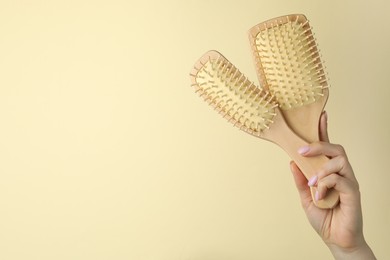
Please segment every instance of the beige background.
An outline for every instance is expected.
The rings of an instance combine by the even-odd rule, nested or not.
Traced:
[[[194,62],[208,49],[218,49],[254,81],[256,78],[247,37],[247,29],[264,20],[289,13],[305,13],[311,21],[330,76],[332,86],[328,106],[331,141],[345,145],[361,185],[366,237],[380,260],[390,256],[390,176],[387,164],[390,144],[389,127],[389,88],[390,4],[387,0],[363,1],[173,1],[26,1],[0,0],[0,259],[162,259],[223,260],[254,259],[331,259],[331,255],[307,222],[301,209],[288,165],[289,159],[280,148],[245,134],[234,128],[208,107],[189,87],[189,72]]]

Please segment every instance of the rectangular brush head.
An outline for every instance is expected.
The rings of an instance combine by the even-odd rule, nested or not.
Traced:
[[[225,118],[235,126],[248,133],[259,137],[270,127],[276,114],[277,105],[272,96],[266,91],[256,86],[250,81],[230,62],[218,52],[212,50],[203,55],[196,63],[190,74],[192,85],[197,93],[209,104]]]
[[[307,18],[301,14],[294,14],[275,18],[259,24],[250,29],[249,34],[251,45],[253,52],[258,76],[262,87],[269,90],[275,97],[282,110],[286,110],[310,104],[316,101],[320,98],[328,95],[328,81],[316,42]]]

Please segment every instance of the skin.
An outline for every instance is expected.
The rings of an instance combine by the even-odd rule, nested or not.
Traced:
[[[300,197],[302,206],[310,223],[314,229],[320,236],[328,247],[336,259],[352,259],[356,260],[363,259],[365,260],[376,259],[372,251],[366,242],[363,233],[363,225],[360,194],[358,181],[356,179],[352,168],[349,162],[344,148],[340,145],[330,143],[327,131],[327,115],[325,111],[321,116],[319,128],[320,141],[312,143],[305,147],[301,147],[298,151],[302,156],[308,157],[322,155],[328,156],[330,160],[318,170],[317,175],[307,180],[296,164],[292,161],[290,165]],[[318,208],[314,205],[309,186],[316,186],[318,191],[314,199],[321,199],[325,197],[327,189],[334,188],[340,193],[340,202],[335,208],[326,210]]]

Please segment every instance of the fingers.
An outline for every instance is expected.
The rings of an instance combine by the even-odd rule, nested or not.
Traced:
[[[323,142],[316,142],[302,148],[298,151],[302,155],[308,157],[323,155],[327,156],[331,159],[317,171],[316,175],[308,182],[314,182],[313,178],[317,178],[320,179],[334,173],[344,176],[353,180],[355,179],[352,168],[349,162],[344,148],[340,145]]]
[[[301,147],[298,151],[301,155],[308,156],[313,156],[324,155],[330,157],[342,156],[346,156],[345,150],[344,149],[341,145],[333,144],[327,142],[323,142],[319,141],[321,142],[315,142],[308,145],[304,147]]]
[[[291,163],[291,167],[297,187],[301,195],[302,203],[312,200],[311,197],[310,187],[316,187],[315,199],[320,200],[324,198],[328,190],[333,188],[339,192],[344,198],[349,197],[348,201],[353,201],[357,198],[359,198],[359,186],[352,169],[344,149],[341,145],[333,144],[329,143],[327,116],[326,110],[321,115],[319,125],[319,142],[315,142],[300,148],[298,151],[302,156],[311,157],[322,155],[327,156],[330,160],[317,170],[316,174],[307,181],[304,188],[303,182],[305,178],[295,163]]]
[[[329,138],[327,129],[328,127],[328,116],[326,111],[324,111],[321,115],[320,119],[319,128],[319,139],[320,141],[329,142]]]
[[[351,199],[358,198],[357,193],[359,193],[359,186],[352,169],[344,149],[341,145],[333,144],[326,142],[316,142],[310,144],[307,146],[300,149],[299,152],[304,156],[310,157],[314,156],[323,155],[327,156],[331,159],[324,164],[308,182],[308,186],[317,187],[315,198],[316,200],[320,200],[324,198],[328,190],[333,188],[342,193],[344,197],[349,196]]]
[[[322,168],[318,170],[317,175],[318,179],[321,179],[334,173],[341,175],[350,179],[355,179],[352,168],[346,156],[338,156],[333,158],[329,161],[329,162],[322,166]]]
[[[337,174],[332,174],[326,177],[319,180],[317,184],[317,190],[315,196],[315,200],[320,200],[324,198],[326,194],[329,189],[333,188],[339,192],[341,197],[343,195],[342,201],[345,202],[348,196],[348,202],[353,202],[359,199],[359,190],[358,183],[349,179],[344,177]]]

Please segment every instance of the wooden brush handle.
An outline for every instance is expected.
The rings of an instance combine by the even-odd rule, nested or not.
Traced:
[[[304,157],[296,152],[296,149],[295,152],[291,151],[290,156],[298,166],[304,174],[308,180],[315,175],[318,170],[326,163],[330,160],[324,155],[313,157]],[[328,208],[332,208],[338,204],[339,200],[339,193],[334,189],[328,190],[325,198],[321,200],[316,201],[315,199],[316,187],[310,187],[313,200],[317,207],[326,209]]]
[[[329,161],[329,158],[323,155],[312,157],[305,157],[301,155],[297,152],[300,147],[307,145],[307,143],[297,136],[292,134],[290,139],[286,140],[287,143],[283,145],[284,150],[289,154],[291,158],[298,166],[308,180],[315,175],[320,168]],[[332,208],[338,204],[339,200],[339,194],[336,190],[332,189],[328,190],[326,196],[321,200],[316,201],[315,198],[316,188],[311,186],[311,190],[313,201],[317,207],[322,208]]]
[[[312,157],[304,157],[298,153],[298,149],[309,144],[292,131],[287,125],[282,116],[278,115],[275,118],[273,129],[263,136],[267,139],[277,144],[288,153],[290,157],[298,166],[308,180],[316,174],[318,170],[320,170],[323,165],[327,163],[330,159],[323,155]],[[316,188],[312,186],[311,190],[313,201],[317,207],[322,208],[332,208],[338,204],[339,200],[339,194],[336,190],[332,189],[328,190],[326,196],[322,200],[316,201],[315,196]]]

